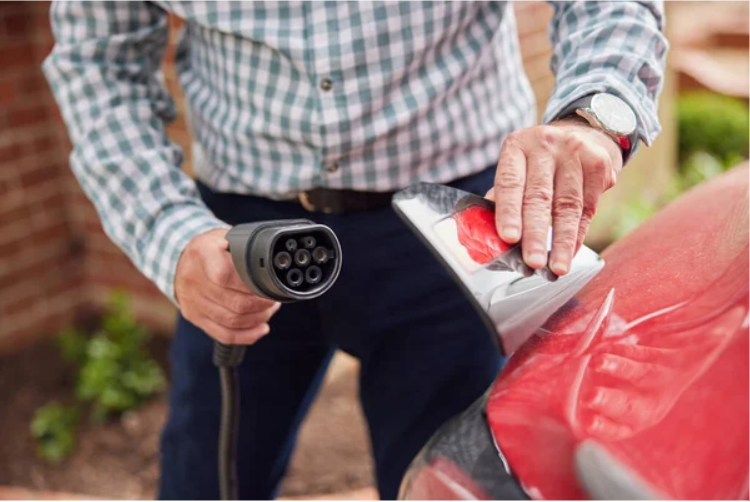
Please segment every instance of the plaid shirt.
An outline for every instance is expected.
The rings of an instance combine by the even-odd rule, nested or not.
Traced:
[[[534,97],[523,69],[512,8],[503,2],[117,2],[55,2],[50,13],[57,44],[43,65],[75,145],[69,162],[81,185],[96,207],[108,235],[159,288],[173,300],[174,271],[183,248],[193,236],[224,225],[200,201],[194,182],[180,170],[183,154],[165,135],[165,123],[176,114],[159,72],[168,38],[168,11],[187,20],[176,54],[176,68],[187,99],[195,149],[195,171],[202,182],[219,191],[287,198],[313,186],[389,192],[419,180],[444,182],[476,172],[496,162],[503,139],[511,131],[533,125],[536,115]],[[650,144],[659,131],[655,100],[660,90],[667,43],[662,34],[662,6],[651,2],[555,2],[550,32],[557,83],[544,118],[549,121],[569,102],[596,91],[609,91],[623,97],[636,111],[641,139]]]

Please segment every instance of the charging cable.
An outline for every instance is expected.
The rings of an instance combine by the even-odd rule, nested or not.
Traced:
[[[226,236],[234,265],[244,284],[257,296],[286,303],[317,298],[333,286],[341,270],[341,248],[337,237],[329,227],[316,224],[308,220],[282,220],[238,225],[229,230]],[[222,399],[218,464],[221,500],[237,500],[239,496],[237,470],[237,441],[239,433],[240,397],[238,366],[242,363],[247,347],[240,345],[226,345],[215,341],[213,352],[213,362],[219,371]]]

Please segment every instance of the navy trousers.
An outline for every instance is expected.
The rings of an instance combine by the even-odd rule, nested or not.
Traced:
[[[371,435],[378,488],[383,499],[394,499],[409,463],[435,431],[450,418],[465,409],[487,389],[501,367],[501,358],[485,326],[447,273],[390,208],[342,215],[311,214],[295,203],[273,201],[254,197],[215,193],[201,185],[201,193],[208,206],[220,218],[231,224],[274,219],[307,218],[332,227],[340,240],[343,252],[343,270],[333,289],[316,300],[283,305],[270,322],[271,333],[249,348],[239,372],[241,391],[241,420],[238,453],[239,492],[242,499],[266,499],[274,497],[294,447],[296,432],[317,391],[334,349],[339,348],[361,360],[360,397]],[[219,495],[217,468],[220,391],[217,369],[211,364],[212,341],[204,332],[179,316],[170,355],[172,376],[169,418],[162,437],[162,463],[160,493],[161,499],[217,499]],[[456,187],[482,195],[492,186],[493,168],[455,183]]]

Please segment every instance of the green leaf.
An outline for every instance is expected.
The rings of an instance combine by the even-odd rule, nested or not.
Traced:
[[[56,339],[57,343],[62,355],[63,359],[69,362],[81,364],[85,361],[88,343],[88,339],[80,332],[74,328],[70,327],[63,330]]]
[[[63,356],[79,365],[75,391],[78,399],[92,403],[92,418],[101,423],[111,414],[129,410],[162,391],[166,384],[166,380],[160,367],[149,356],[145,345],[148,338],[146,329],[137,322],[130,310],[128,296],[120,292],[114,292],[110,299],[99,329],[90,337],[72,328],[67,329],[61,334],[59,344]],[[54,456],[56,448],[49,448],[49,455]]]
[[[55,402],[46,405],[36,410],[30,426],[30,431],[35,443],[38,456],[49,463],[58,463],[65,459],[75,447],[75,430],[78,424],[79,412],[76,407],[67,407]]]
[[[88,343],[86,359],[80,370],[77,385],[77,395],[80,399],[94,402],[94,419],[103,420],[111,413],[119,413],[133,408],[162,390],[166,382],[161,368],[149,357],[145,347],[147,336],[146,330],[136,322],[130,312],[127,297],[119,293],[114,293],[110,301],[108,310],[102,321],[101,328]]]

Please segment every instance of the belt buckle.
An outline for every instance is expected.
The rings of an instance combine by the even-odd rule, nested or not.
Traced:
[[[309,199],[308,192],[306,191],[301,191],[298,195],[298,199],[303,208],[310,212],[315,212],[316,210],[315,206],[313,206]]]
[[[298,199],[303,208],[310,212],[321,212],[327,214],[331,214],[335,213],[334,208],[330,206],[330,202],[323,202],[323,207],[318,207],[313,204],[310,200],[309,191],[301,191],[298,195]]]

